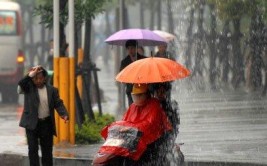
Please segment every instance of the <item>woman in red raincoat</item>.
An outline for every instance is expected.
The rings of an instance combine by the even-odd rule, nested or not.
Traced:
[[[139,165],[138,161],[145,151],[148,145],[154,142],[158,139],[166,132],[172,129],[171,125],[163,109],[161,108],[159,100],[150,97],[147,84],[134,84],[132,92],[132,95],[134,102],[129,108],[123,117],[121,121],[117,121],[107,126],[103,129],[101,133],[104,139],[105,139],[105,143],[101,146],[93,162],[93,165],[98,166],[108,166],[112,165],[116,166],[125,165],[129,166],[132,165]]]

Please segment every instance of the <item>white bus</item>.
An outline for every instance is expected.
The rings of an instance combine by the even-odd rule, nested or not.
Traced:
[[[24,64],[25,58],[22,49],[22,22],[20,5],[18,3],[6,1],[0,1],[0,87],[2,102],[7,102],[18,103],[18,95],[16,91],[18,80],[23,77],[24,69]]]

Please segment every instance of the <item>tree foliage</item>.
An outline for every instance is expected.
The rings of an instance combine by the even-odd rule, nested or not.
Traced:
[[[75,0],[75,19],[76,23],[82,23],[86,20],[90,18],[93,18],[99,13],[104,12],[103,5],[107,2],[111,0]],[[38,0],[37,7],[35,7],[34,14],[36,16],[40,16],[41,20],[40,23],[45,24],[47,28],[52,28],[53,24],[53,0]],[[66,25],[68,21],[68,5],[66,5],[65,9],[60,12],[60,22]]]
[[[250,16],[257,11],[259,11],[265,15],[266,17],[267,15],[266,11],[267,3],[265,0],[223,0],[225,1],[219,0],[207,0],[208,3],[212,3],[216,5],[217,9],[218,15],[222,20],[230,20],[239,19],[241,18],[245,15]]]
[[[96,117],[95,121],[89,119],[88,116],[85,116],[85,120],[80,128],[77,124],[75,127],[75,133],[76,143],[79,144],[89,144],[101,142],[102,138],[100,134],[100,133],[103,127],[115,121],[115,118],[112,116],[108,114],[104,114],[103,116],[99,116],[99,114],[97,113],[95,113],[95,117]]]

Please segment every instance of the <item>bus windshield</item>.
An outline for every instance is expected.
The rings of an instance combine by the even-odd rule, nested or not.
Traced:
[[[17,25],[16,12],[14,11],[0,11],[0,35],[17,35]]]

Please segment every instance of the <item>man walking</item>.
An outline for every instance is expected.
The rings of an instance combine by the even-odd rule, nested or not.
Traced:
[[[61,118],[68,122],[68,114],[63,102],[59,97],[58,90],[54,87],[45,83],[48,75],[47,71],[41,66],[34,66],[29,72],[26,76],[19,81],[18,86],[18,93],[24,94],[24,108],[19,125],[20,126],[26,128],[26,133],[28,145],[28,153],[30,162],[30,166],[39,166],[38,145],[40,143],[42,155],[42,166],[53,166],[53,157],[52,153],[53,149],[53,135],[56,135],[56,129],[54,115],[54,110],[55,108]]]

